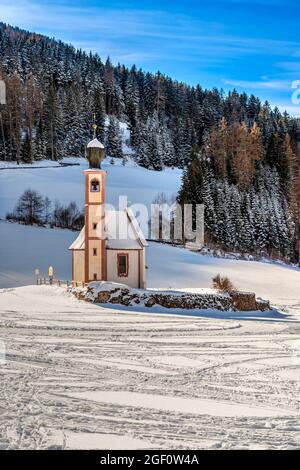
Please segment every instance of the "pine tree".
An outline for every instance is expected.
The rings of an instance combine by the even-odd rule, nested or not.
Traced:
[[[108,129],[107,128],[106,149],[107,155],[118,158],[123,158],[122,143],[122,136],[121,131],[118,120],[113,116],[111,116],[109,120]]]
[[[137,155],[136,159],[138,164],[143,167],[148,168],[150,167],[150,162],[148,156],[148,138],[147,129],[145,124],[140,124],[139,127],[139,141],[136,154],[138,154]]]
[[[47,150],[46,130],[44,121],[41,116],[37,125],[36,132],[35,156],[35,160],[41,160],[46,158]]]
[[[47,149],[46,147],[47,157],[51,160],[57,160],[59,157],[59,146],[60,142],[58,138],[58,124],[59,107],[56,87],[52,81],[48,94],[46,104],[45,108],[46,108],[45,116],[46,124],[46,135]]]
[[[149,117],[146,124],[147,142],[147,156],[149,163],[149,167],[154,170],[161,170],[163,166],[163,145],[160,125],[158,115],[155,111],[153,116]]]
[[[175,153],[174,146],[172,140],[171,134],[169,130],[166,126],[163,126],[161,130],[161,135],[163,151],[163,162],[165,166],[176,166],[174,165]]]
[[[198,204],[203,203],[203,193],[204,171],[204,163],[200,161],[200,156],[198,152],[194,151],[192,155],[192,158],[190,163],[183,173],[182,181],[182,185],[179,194],[178,199],[181,204],[185,204],[187,203],[194,204]]]
[[[93,88],[92,92],[91,105],[93,113],[92,114],[96,119],[97,131],[97,135],[101,142],[104,142],[105,136],[105,114],[104,93],[102,81],[99,80],[95,87]],[[91,127],[91,114],[90,116],[89,125],[89,130]]]
[[[285,137],[283,142],[282,155],[282,162],[281,167],[282,171],[284,174],[284,179],[288,182],[286,183],[290,183],[295,175],[296,170],[297,166],[296,157],[295,153],[292,147],[291,139],[290,135],[286,132]]]

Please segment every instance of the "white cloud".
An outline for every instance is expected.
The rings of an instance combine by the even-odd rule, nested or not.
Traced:
[[[300,117],[300,106],[295,106],[289,105],[280,104],[272,106],[273,107],[277,106],[281,113],[285,111],[289,114],[294,117]]]
[[[245,89],[262,90],[291,90],[291,82],[284,80],[253,81],[241,80],[236,80],[224,79],[223,82],[224,84]]]
[[[170,13],[166,11],[124,8],[120,9],[88,6],[84,7],[67,6],[63,4],[59,5],[49,2],[39,3],[35,0],[17,0],[13,2],[6,0],[0,0],[1,19],[9,23],[52,35],[54,31],[65,40],[67,36],[71,42],[76,39],[79,44],[78,36],[85,43],[87,37],[92,35],[106,41],[120,39],[131,41],[137,38],[142,38],[143,42],[152,41],[158,50],[166,45],[171,49],[180,49],[185,50],[188,56],[205,54],[217,57],[231,58],[248,54],[263,54],[276,55],[280,53],[292,55],[300,51],[300,42],[273,40],[262,38],[253,38],[230,35],[225,33],[224,25],[218,22],[201,21],[188,15]],[[133,50],[126,50],[124,52],[130,54]],[[125,43],[124,49],[129,48]]]

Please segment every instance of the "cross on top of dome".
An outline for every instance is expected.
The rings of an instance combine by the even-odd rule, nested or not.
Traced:
[[[101,163],[102,161],[105,157],[105,148],[103,144],[97,139],[96,135],[97,127],[96,121],[96,117],[94,114],[94,122],[92,126],[93,130],[93,140],[90,141],[87,146],[87,150],[86,155],[90,165],[90,168],[94,168],[97,169],[101,168]]]

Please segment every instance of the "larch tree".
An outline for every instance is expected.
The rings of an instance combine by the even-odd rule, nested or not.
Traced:
[[[238,187],[245,187],[249,186],[251,179],[251,165],[249,153],[248,149],[249,139],[249,135],[248,128],[244,122],[240,125],[235,123],[231,128],[231,138],[232,146],[231,144],[232,154],[232,169],[234,178],[236,183]]]
[[[218,175],[224,179],[227,175],[228,155],[229,139],[228,130],[228,126],[225,118],[223,117],[221,121],[219,126],[213,128],[210,135],[209,147],[209,151],[210,155],[214,158],[216,164]]]

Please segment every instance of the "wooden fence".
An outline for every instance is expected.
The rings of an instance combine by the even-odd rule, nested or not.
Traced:
[[[57,285],[61,287],[67,287],[65,288],[74,287],[86,287],[84,286],[88,285],[83,282],[76,282],[67,280],[53,279],[47,278],[43,277],[45,278],[37,278],[37,282],[36,280],[37,285]]]

